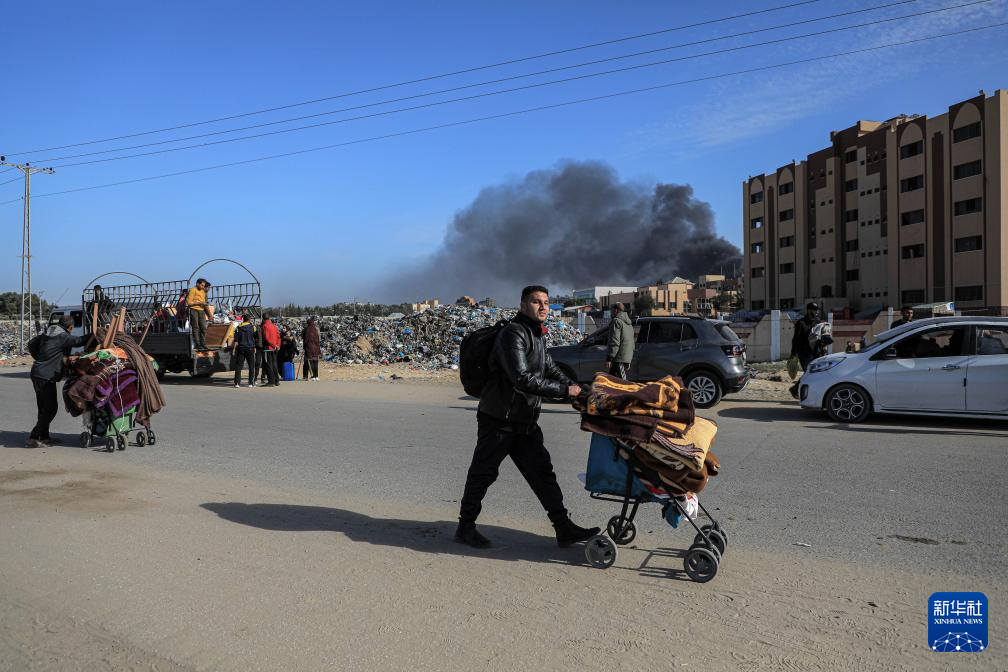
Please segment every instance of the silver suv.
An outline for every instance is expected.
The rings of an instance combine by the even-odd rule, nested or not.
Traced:
[[[696,407],[709,408],[717,404],[724,394],[742,390],[749,382],[745,345],[726,322],[694,317],[641,317],[635,321],[636,349],[629,373],[630,380],[643,382],[656,380],[668,375],[681,376],[690,390]],[[554,361],[569,377],[582,383],[590,383],[596,373],[606,371],[608,327],[603,327],[575,345],[552,347],[549,351]]]

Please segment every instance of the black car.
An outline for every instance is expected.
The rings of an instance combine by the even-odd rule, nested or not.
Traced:
[[[680,317],[640,317],[635,322],[636,348],[629,372],[630,380],[641,382],[653,381],[668,375],[680,376],[691,391],[695,405],[699,408],[708,408],[716,405],[724,394],[741,391],[749,382],[744,344],[726,322],[686,316]],[[606,371],[608,327],[603,327],[575,345],[554,347],[549,350],[553,360],[567,375],[581,383],[590,383],[596,373]]]

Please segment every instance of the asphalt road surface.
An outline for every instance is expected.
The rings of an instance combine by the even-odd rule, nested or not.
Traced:
[[[758,557],[775,557],[799,567],[808,562],[897,577],[906,572],[967,577],[976,591],[1004,585],[1006,578],[1006,488],[1008,423],[878,416],[858,426],[841,426],[788,402],[726,402],[705,414],[720,425],[715,450],[724,468],[700,497],[731,535],[732,549]],[[156,476],[160,472],[256,483],[309,497],[338,497],[430,512],[446,521],[454,520],[475,437],[475,401],[454,387],[377,383],[296,382],[276,388],[231,389],[226,377],[203,383],[170,376],[164,387],[169,405],[152,422],[159,439],[156,447],[135,447],[113,454],[75,449],[80,423],[61,411],[52,432],[68,444],[55,453],[83,457],[99,471],[106,465],[127,466]],[[602,526],[618,507],[589,499],[578,478],[585,466],[589,436],[578,428],[578,415],[563,404],[546,405],[541,422],[567,504],[576,523]],[[502,520],[549,534],[542,510],[513,465],[507,460],[483,507],[488,536],[504,534]],[[24,370],[0,372],[0,449],[23,447],[35,413],[31,385]],[[687,547],[693,534],[667,527],[654,505],[639,514],[638,546]],[[922,603],[937,585],[920,589]]]

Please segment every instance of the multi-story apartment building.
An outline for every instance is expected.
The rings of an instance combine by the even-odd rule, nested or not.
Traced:
[[[984,94],[955,104],[940,116],[902,115],[884,122],[862,121],[845,130],[831,132],[831,145],[771,173],[751,177],[742,184],[746,309],[792,308],[814,299],[831,308],[849,307],[855,310],[906,304],[954,302],[957,309],[993,308],[1006,310],[1008,299],[1008,91],[999,90],[989,97]]]

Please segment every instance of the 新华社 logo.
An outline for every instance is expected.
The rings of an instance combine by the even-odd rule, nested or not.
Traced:
[[[932,651],[957,653],[966,652],[982,652],[988,645],[988,619],[989,607],[987,597],[981,592],[935,592],[928,598],[928,644]]]

